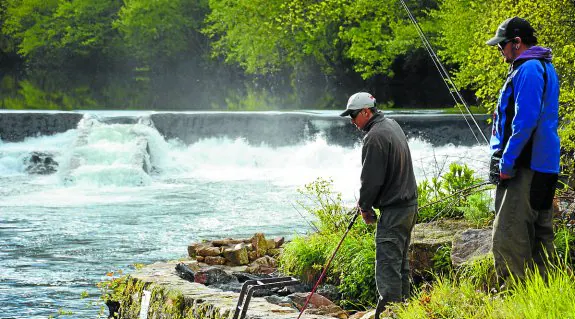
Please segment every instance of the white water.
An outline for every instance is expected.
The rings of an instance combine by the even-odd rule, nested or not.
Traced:
[[[327,144],[320,135],[303,144],[274,148],[264,145],[251,145],[242,139],[209,138],[190,145],[184,145],[176,140],[167,141],[146,121],[136,125],[104,124],[92,117],[86,117],[76,129],[52,136],[31,138],[19,143],[0,143],[0,290],[0,318],[45,318],[50,315],[56,315],[59,308],[72,311],[75,318],[96,317],[100,305],[95,283],[104,278],[106,272],[119,269],[129,270],[132,263],[143,263],[185,257],[187,244],[199,240],[234,236],[247,238],[256,232],[264,232],[270,236],[290,236],[308,231],[305,212],[297,207],[296,201],[302,198],[296,190],[319,177],[333,180],[334,189],[342,194],[345,202],[352,206],[358,196],[361,147],[346,148]],[[410,143],[418,180],[448,169],[451,161],[465,162],[484,177],[487,158],[487,146],[464,147],[446,146],[434,148],[428,143],[414,138]],[[45,176],[26,174],[24,159],[33,151],[51,153],[60,165],[56,174]],[[85,290],[90,297],[81,301],[80,296]],[[144,166],[151,168],[148,174]]]

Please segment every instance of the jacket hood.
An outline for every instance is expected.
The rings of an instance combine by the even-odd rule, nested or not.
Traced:
[[[516,58],[515,62],[523,60],[536,59],[542,59],[546,61],[551,62],[552,60],[552,51],[551,49],[539,46],[532,46],[532,47],[523,52],[520,56]]]

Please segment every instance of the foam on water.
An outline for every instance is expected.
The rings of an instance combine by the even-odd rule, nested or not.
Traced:
[[[271,147],[265,144],[252,145],[243,139],[207,138],[186,146],[178,140],[165,140],[145,117],[137,124],[107,124],[92,116],[86,116],[77,129],[55,135],[29,138],[19,143],[0,143],[0,294],[0,310],[15,318],[45,318],[50,315],[56,315],[59,308],[73,311],[71,318],[96,317],[100,304],[95,283],[103,279],[108,271],[130,268],[130,264],[185,257],[187,244],[197,240],[220,237],[247,237],[256,232],[264,232],[270,236],[288,236],[309,231],[305,211],[297,211],[298,189],[319,177],[332,180],[336,191],[341,192],[346,203],[352,206],[358,196],[361,161],[361,144],[348,148],[330,144],[320,135],[299,144],[281,147]],[[448,145],[436,148],[418,138],[409,141],[418,181],[448,169],[449,163],[454,161],[467,163],[480,174],[486,174],[487,146],[459,147]],[[28,175],[24,161],[32,151],[51,154],[58,164],[58,171],[52,175]],[[86,290],[90,297],[82,301],[79,296]],[[97,306],[86,306],[93,301]]]

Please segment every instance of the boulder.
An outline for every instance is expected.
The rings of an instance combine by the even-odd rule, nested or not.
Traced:
[[[224,265],[226,264],[226,260],[224,257],[218,256],[206,256],[203,262],[209,265]]]
[[[334,303],[327,298],[318,293],[314,293],[309,302],[307,309],[323,307],[334,305]],[[289,299],[291,300],[298,310],[302,311],[301,310],[306,302],[307,299],[311,292],[305,293],[295,293],[288,296]]]
[[[456,267],[461,265],[468,261],[487,254],[491,251],[492,243],[492,229],[468,229],[460,233],[457,233],[454,237],[451,254],[451,258],[453,266]]]
[[[252,262],[256,260],[257,258],[258,260],[258,255],[256,251],[249,251],[248,254],[248,258],[250,262]]]
[[[213,246],[219,247],[226,246],[234,246],[238,244],[246,243],[250,243],[251,241],[251,239],[241,239],[225,238],[227,239],[215,240],[211,242]]]
[[[256,260],[246,268],[246,272],[253,274],[269,274],[275,272],[277,269],[277,261],[273,258],[269,256],[264,256]]]
[[[205,244],[202,244],[197,246],[195,250],[196,254],[197,255],[206,257],[211,256],[219,256],[222,252],[223,247],[222,249],[221,247],[216,247]]]
[[[54,155],[42,152],[31,152],[28,156],[24,161],[25,167],[26,172],[30,174],[46,175],[51,174],[57,171],[59,164],[53,159]]]
[[[271,295],[273,296],[269,296],[265,297],[265,300],[270,303],[278,305],[284,307],[291,307],[294,305],[293,304],[290,298],[286,297],[277,296],[275,295]]]
[[[268,247],[267,246],[267,241],[263,233],[255,233],[251,240],[251,243],[255,252],[256,252],[258,257],[261,257],[265,255],[267,251]]]
[[[189,245],[188,246],[187,250],[188,252],[188,256],[192,258],[195,258],[197,255],[196,251],[198,247],[202,245],[202,243],[193,243]]]
[[[435,222],[416,224],[413,231],[409,254],[410,265],[412,274],[415,278],[426,278],[429,274],[429,270],[433,269],[434,263],[433,258],[440,247],[451,246],[455,234],[464,230],[468,227],[468,223],[464,221],[452,220],[442,220]]]
[[[217,283],[220,284],[230,283],[236,279],[234,276],[228,274],[223,270],[219,268],[215,267],[208,267],[203,269],[196,271],[194,275],[194,281],[197,283],[203,284],[207,286],[212,285]]]
[[[236,245],[236,246],[232,248],[228,248],[223,251],[223,255],[226,260],[232,265],[245,265],[249,263],[249,259],[247,250],[244,245],[241,243]]]
[[[284,243],[285,241],[284,237],[276,237],[274,240],[274,247],[277,248],[281,247]]]

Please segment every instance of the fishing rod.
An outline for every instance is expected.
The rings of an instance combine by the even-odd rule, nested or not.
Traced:
[[[464,106],[484,140],[487,145],[489,141],[475,118],[463,96],[460,94],[459,90],[455,84],[441,61],[433,49],[430,43],[424,33],[421,27],[406,4],[404,0],[399,0],[406,11],[409,18],[416,28],[417,32],[423,43],[424,47],[432,59],[435,66],[440,74],[450,93],[450,94],[458,106],[467,124],[478,143],[481,143],[475,133],[471,125],[465,116],[464,112],[459,106],[460,103]],[[454,95],[454,91],[457,97]]]
[[[306,309],[312,297],[322,280],[325,275],[328,268],[342,244],[344,240],[354,224],[356,220],[359,215],[359,208],[355,207],[352,211],[353,216],[345,232],[331,256],[324,268],[319,278],[313,288],[311,292],[306,299],[306,301],[299,314],[297,319],[301,319],[300,318]]]

